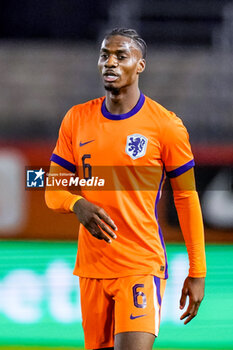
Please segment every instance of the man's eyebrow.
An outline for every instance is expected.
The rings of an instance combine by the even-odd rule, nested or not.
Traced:
[[[127,53],[130,51],[127,49],[120,49],[116,51],[118,54],[123,53]]]
[[[123,53],[127,53],[130,51],[127,49],[120,49],[115,51],[117,52],[115,53],[119,54]],[[105,48],[101,48],[100,51],[103,52],[109,52],[111,51]]]

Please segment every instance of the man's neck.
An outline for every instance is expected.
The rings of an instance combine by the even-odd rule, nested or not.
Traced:
[[[128,90],[121,89],[116,95],[115,93],[110,91],[106,91],[106,107],[108,111],[112,114],[124,114],[130,112],[137,103],[139,99],[140,95],[140,91],[138,87],[138,85],[136,88],[132,89],[126,89]]]

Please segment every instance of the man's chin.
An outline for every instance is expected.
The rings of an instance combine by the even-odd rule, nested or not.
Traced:
[[[115,95],[119,94],[120,90],[120,88],[115,87],[111,85],[104,85],[105,90],[111,92],[113,92],[111,93]]]

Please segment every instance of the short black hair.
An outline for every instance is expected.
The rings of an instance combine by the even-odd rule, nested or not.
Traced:
[[[124,28],[115,28],[109,32],[105,35],[105,39],[110,37],[113,36],[119,35],[131,38],[135,43],[142,53],[142,57],[145,58],[146,58],[147,49],[147,45],[145,41],[140,37],[136,30],[132,29]]]

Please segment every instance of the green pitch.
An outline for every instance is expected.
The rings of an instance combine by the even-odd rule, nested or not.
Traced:
[[[9,346],[3,345],[5,346],[0,346],[0,350],[56,350],[83,350],[82,348],[72,347],[62,347],[56,346],[56,347],[32,346],[21,346],[19,345]]]
[[[0,350],[56,350],[85,350],[81,348],[71,347],[57,347],[59,346],[53,347],[33,346],[22,346],[16,345],[14,346],[0,346]],[[161,349],[157,348],[155,349],[160,350],[181,350],[179,349],[169,348],[164,349],[166,348]],[[197,349],[200,350],[208,350],[206,349]],[[184,350],[191,350],[189,349],[181,349]]]
[[[32,346],[22,346],[17,345],[13,346],[0,346],[0,350],[56,350],[84,350],[83,348],[71,347],[63,347],[55,346],[57,347]],[[180,349],[174,348],[158,348],[154,347],[155,349],[160,350],[180,350]],[[208,349],[197,349],[200,350],[210,350]],[[183,350],[191,350],[189,349],[182,349]],[[233,350],[233,348],[231,349]]]

